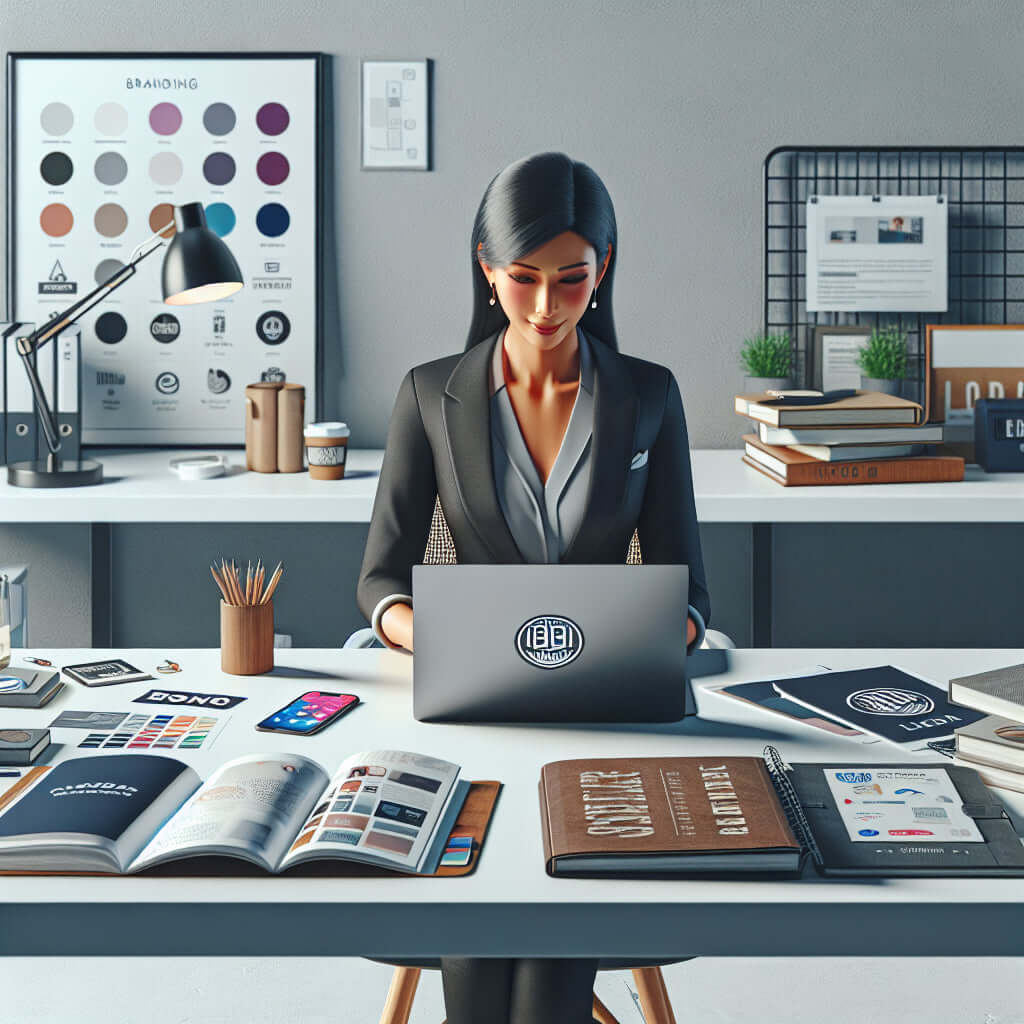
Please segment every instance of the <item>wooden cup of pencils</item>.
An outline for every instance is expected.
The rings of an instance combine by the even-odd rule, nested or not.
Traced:
[[[220,610],[221,661],[222,671],[230,674],[255,675],[270,672],[274,666],[274,633],[272,596],[281,578],[282,568],[280,562],[268,583],[262,562],[258,561],[255,570],[250,562],[243,581],[239,570],[233,562],[227,563],[223,559],[219,567],[211,566],[211,573],[222,595]]]

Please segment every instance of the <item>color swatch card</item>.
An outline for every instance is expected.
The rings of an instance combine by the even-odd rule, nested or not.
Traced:
[[[113,732],[91,732],[78,744],[79,748],[91,748],[139,750],[143,749],[164,750],[175,748],[179,750],[198,749],[204,745],[209,746],[214,735],[222,729],[225,719],[214,716],[160,714],[151,716],[144,714],[132,714]]]
[[[41,323],[117,273],[152,235],[172,236],[174,206],[201,202],[209,228],[225,241],[242,271],[244,289],[213,303],[170,306],[163,302],[161,275],[164,247],[140,263],[135,275],[82,318],[82,440],[91,444],[243,443],[245,386],[258,380],[290,380],[315,393],[319,323],[319,55],[20,55],[10,62],[12,204],[8,227],[8,259],[13,282],[9,300],[19,319]]]

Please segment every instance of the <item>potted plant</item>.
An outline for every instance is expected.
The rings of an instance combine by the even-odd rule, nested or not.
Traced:
[[[745,339],[740,355],[741,361],[747,375],[744,384],[746,392],[762,392],[768,390],[784,390],[792,386],[792,351],[789,333],[784,331],[776,334],[758,333]]]
[[[906,333],[893,325],[873,329],[868,343],[858,354],[857,360],[862,372],[861,389],[899,396],[907,367],[907,350]]]

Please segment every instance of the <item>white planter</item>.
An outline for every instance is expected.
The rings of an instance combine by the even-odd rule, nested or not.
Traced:
[[[883,379],[866,377],[861,375],[861,390],[873,391],[898,397],[902,395],[902,389],[903,381],[900,379]]]
[[[787,390],[793,387],[792,379],[788,377],[755,377],[745,376],[744,381],[744,393],[756,393],[771,390]]]

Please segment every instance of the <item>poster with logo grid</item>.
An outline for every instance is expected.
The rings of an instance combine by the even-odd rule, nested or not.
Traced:
[[[88,445],[244,444],[245,386],[256,381],[285,380],[306,386],[306,421],[313,419],[320,404],[321,88],[322,54],[101,53],[8,55],[8,316],[37,324],[70,306],[132,259],[133,251],[173,219],[173,206],[201,201],[210,228],[228,245],[242,272],[244,288],[224,301],[170,307],[161,300],[162,247],[139,264],[136,275],[82,317],[82,440]]]

